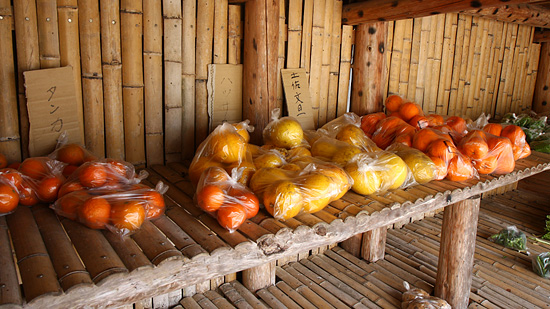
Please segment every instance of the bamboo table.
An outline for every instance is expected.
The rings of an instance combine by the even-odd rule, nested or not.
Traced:
[[[361,196],[351,192],[315,214],[303,214],[283,222],[275,220],[263,210],[232,234],[220,227],[214,219],[196,207],[192,199],[193,191],[188,181],[186,167],[180,163],[151,167],[148,182],[152,184],[159,180],[167,182],[171,186],[166,195],[167,215],[151,222],[145,222],[141,229],[129,238],[121,239],[109,232],[89,229],[68,219],[59,218],[45,205],[30,207],[20,206],[15,213],[0,218],[0,304],[16,307],[61,307],[112,306],[129,304],[204,282],[243,270],[243,283],[253,290],[274,281],[273,263],[277,260],[340,242],[366,232],[371,233],[362,239],[367,252],[382,252],[387,225],[401,225],[411,220],[421,219],[426,214],[445,207],[444,224],[435,294],[447,300],[456,308],[465,307],[468,301],[480,194],[502,187],[534,174],[550,169],[550,155],[534,152],[531,156],[517,162],[515,172],[498,177],[488,176],[464,182],[436,181],[402,190],[398,190],[379,196]]]

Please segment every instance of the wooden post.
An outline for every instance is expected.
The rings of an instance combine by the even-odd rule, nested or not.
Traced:
[[[209,129],[209,123],[207,103],[207,90],[208,64],[212,64],[213,44],[214,11],[215,1],[209,0],[197,0],[196,39],[196,54],[195,71],[196,75],[195,94],[195,142],[197,147],[207,136]]]
[[[435,296],[445,299],[453,308],[466,308],[468,303],[472,278],[472,274],[475,246],[479,210],[480,204],[480,196],[478,195],[449,206],[445,208],[442,227],[442,233],[437,275],[435,289]]]
[[[252,0],[245,3],[244,45],[243,78],[243,118],[251,120],[251,124],[255,126],[255,130],[251,135],[251,142],[256,144],[261,142],[261,136],[263,130],[269,121],[269,107],[276,105],[276,80],[277,76],[276,67],[278,53],[278,21],[279,11],[278,0],[276,8],[271,1],[261,0]],[[266,2],[270,2],[269,6]]]
[[[340,61],[338,90],[337,107],[337,117],[341,116],[347,112],[348,100],[349,87],[350,81],[350,74],[352,54],[352,45],[354,41],[353,37],[354,33],[353,26],[347,26],[342,26],[341,55]]]
[[[213,37],[214,41],[213,48],[213,63],[219,64],[223,64],[227,63],[228,31],[228,0],[217,0],[214,5],[214,32]]]
[[[241,5],[229,5],[228,8],[228,57],[227,62],[230,64],[239,64],[241,61],[241,40],[240,38],[242,33],[241,24]]]
[[[377,23],[362,24],[357,27],[355,41],[355,53],[353,69],[353,76],[351,102],[351,110],[357,114],[362,115],[383,110],[384,85],[385,85],[384,79],[386,78],[385,69],[385,47],[386,29],[387,25],[383,22],[375,22]]]
[[[275,270],[276,262],[272,261],[263,265],[251,268],[243,271],[242,276],[243,285],[247,288],[253,292],[258,290],[275,284]]]
[[[363,234],[357,234],[340,243],[340,245],[344,250],[353,255],[357,257],[361,257],[361,247]]]
[[[13,54],[13,45],[12,26],[13,16],[11,12],[10,0],[0,0],[0,40],[5,43],[0,44],[0,74],[0,88],[4,92],[0,97],[0,122],[3,124],[0,127],[0,153],[4,154],[9,162],[17,161],[21,161],[20,139],[19,132],[19,123],[17,105],[17,93],[15,81],[15,64]]]
[[[367,232],[363,234],[362,240],[361,251],[361,257],[366,260],[370,262],[376,262],[377,260],[384,259],[387,230],[387,227],[382,227]]]
[[[182,54],[182,105],[183,109],[182,130],[182,159],[192,159],[194,154],[195,134],[195,63],[196,9],[196,0],[184,0],[182,3]]]
[[[532,104],[534,111],[538,113],[546,112],[550,111],[550,42],[541,43],[539,66],[538,65],[537,79],[535,89],[535,93],[534,98]]]

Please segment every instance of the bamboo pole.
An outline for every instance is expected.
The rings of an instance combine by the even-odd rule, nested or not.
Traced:
[[[176,1],[164,0],[162,5],[164,24],[164,99],[164,121],[165,143],[165,150],[166,162],[176,162],[181,160],[181,148],[182,122],[183,118],[182,109],[182,10],[181,1]]]
[[[57,5],[56,0],[36,0],[37,9],[38,33],[40,56],[40,65],[42,69],[60,67],[59,39],[58,30]]]
[[[79,23],[82,79],[84,120],[85,128],[84,132],[87,149],[99,157],[103,157],[105,153],[103,95],[101,57],[99,4],[97,1],[87,0],[78,0],[79,12]]]
[[[4,155],[9,162],[21,161],[21,148],[19,130],[19,123],[17,105],[17,93],[15,79],[16,75],[15,68],[15,63],[13,53],[13,43],[12,28],[13,16],[9,0],[0,0],[0,40],[5,43],[0,44],[0,74],[0,89],[4,90],[0,98],[0,121],[2,124],[0,127],[0,153]]]
[[[442,63],[442,55],[445,26],[445,14],[440,14],[434,17],[437,23],[436,26],[437,31],[436,31],[434,44],[432,58],[431,67],[427,68],[431,71],[429,80],[429,86],[427,89],[428,98],[427,99],[427,105],[424,109],[425,112],[432,114],[436,112],[437,104],[437,95],[439,87],[443,87],[439,84],[440,74]]]
[[[217,0],[214,4],[214,32],[213,37],[214,41],[213,46],[213,63],[219,64],[223,64],[227,63],[227,55],[228,21],[228,0]]]
[[[385,42],[387,27],[386,23],[381,22],[376,23],[359,25],[357,29],[356,38],[353,76],[351,110],[357,114],[362,115],[383,110],[383,94],[386,74],[385,69]]]
[[[106,155],[111,158],[120,159],[125,159],[124,146],[124,126],[122,96],[122,62],[120,36],[120,12],[119,1],[113,0],[100,0],[101,25],[103,81],[105,125],[108,129],[105,133]]]
[[[280,70],[285,68],[285,44],[287,40],[287,30],[285,10],[285,0],[279,0],[279,8],[278,31],[279,35],[278,40],[278,47],[276,75],[276,102],[275,106],[278,108],[283,109],[284,101],[283,85]]]
[[[190,159],[194,156],[195,134],[195,74],[196,66],[195,62],[196,56],[195,50],[196,38],[196,0],[183,0],[182,5],[183,14],[182,18],[182,99],[183,114],[182,125],[182,159]],[[236,60],[240,53],[236,52]]]
[[[348,26],[344,25],[342,28],[342,35],[341,50],[340,65],[339,72],[340,72],[338,84],[337,118],[347,112],[348,100],[348,96],[350,84],[350,75],[351,63],[353,38],[354,34],[353,26]]]
[[[123,97],[125,146],[126,160],[135,165],[141,165],[145,164],[145,148],[143,103],[143,49],[142,45],[143,25],[143,20],[142,1],[123,0],[120,5],[121,9],[121,37],[122,57]]]
[[[509,24],[507,23],[498,22],[496,37],[495,39],[497,43],[495,47],[495,63],[496,67],[492,78],[492,82],[490,86],[493,90],[488,94],[490,95],[489,100],[490,106],[489,110],[494,119],[496,116],[496,103],[498,92],[498,87],[501,77],[503,60],[505,52],[506,35]]]
[[[506,49],[503,62],[503,72],[500,80],[495,117],[499,118],[503,116],[508,111],[509,107],[508,96],[510,84],[514,83],[513,82],[514,74],[514,62],[516,47],[515,49],[516,44],[518,29],[518,25],[512,24],[508,27],[508,31],[506,41]]]
[[[40,69],[38,37],[37,25],[36,8],[35,0],[22,0],[13,2],[16,46],[17,54],[18,81],[19,122],[21,138],[21,147],[23,159],[29,156],[29,122],[23,75],[24,71]]]
[[[403,41],[401,65],[399,75],[399,83],[397,93],[401,95],[406,96],[408,92],[409,80],[411,62],[412,40],[413,23],[414,21],[413,19],[405,20],[405,24],[403,36]]]
[[[529,26],[522,26],[523,30],[519,50],[517,65],[517,75],[514,84],[512,98],[512,106],[511,111],[517,113],[524,112],[521,107],[523,103],[521,102],[523,90],[526,86],[525,81],[528,65],[527,61],[528,57],[528,45],[531,41],[534,28]]]
[[[455,115],[462,116],[463,99],[466,97],[465,92],[465,85],[468,74],[467,72],[469,63],[471,60],[470,53],[471,45],[475,45],[475,41],[471,40],[472,34],[472,17],[468,16],[464,16],[465,21],[464,36],[463,46],[462,53],[462,58],[460,64],[460,71],[458,81],[458,85],[456,99],[454,106],[453,113],[449,112],[449,115]]]
[[[73,69],[73,75],[75,88],[77,112],[77,117],[79,120],[80,132],[84,133],[83,109],[82,92],[82,83],[80,59],[80,48],[78,8],[77,0],[59,0],[57,3],[58,25],[59,31],[59,42],[60,64],[62,67],[67,66],[71,66]]]
[[[212,63],[213,34],[214,18],[214,10],[215,2],[211,0],[201,0],[197,2],[196,38],[196,66],[195,71],[196,75],[195,96],[195,138],[196,146],[206,138],[209,130],[209,123],[207,105],[207,90],[208,64]]]
[[[474,58],[471,81],[471,87],[468,99],[468,107],[465,113],[469,118],[475,119],[478,115],[478,108],[477,106],[481,103],[479,98],[481,78],[482,72],[487,72],[486,68],[483,61],[484,53],[485,47],[486,49],[488,35],[487,34],[488,30],[486,26],[488,20],[483,18],[479,18],[479,20],[477,32],[476,45],[474,53]]]
[[[401,61],[403,53],[404,36],[405,34],[406,20],[400,20],[395,22],[393,39],[393,43],[391,51],[391,56],[389,73],[388,92],[390,94],[399,94],[399,83],[401,70]]]
[[[448,112],[450,98],[453,69],[453,60],[455,56],[455,48],[457,48],[455,44],[457,35],[458,21],[458,15],[454,13],[449,13],[445,15],[445,25],[441,63],[441,71],[435,113],[444,115]]]
[[[531,74],[530,85],[528,89],[526,89],[527,94],[526,95],[525,101],[528,105],[531,110],[534,110],[534,95],[537,90],[536,85],[539,79],[538,76],[538,72],[539,62],[541,59],[541,45],[543,44],[539,44],[531,43],[532,54],[530,60],[530,70]]]
[[[163,113],[163,72],[162,68],[163,48],[163,25],[162,2],[155,0],[143,0],[143,48],[144,82],[144,110],[146,162],[148,166],[156,164],[164,164],[165,160],[164,152]],[[177,77],[181,84],[181,75]],[[181,100],[181,88],[179,90]]]
[[[387,32],[385,40],[386,40],[385,44],[385,48],[391,50],[393,47],[395,22],[388,22],[386,23],[387,27]],[[385,54],[385,66],[384,68],[385,72],[390,72],[391,56],[392,52],[389,52]],[[384,102],[388,95],[389,82],[389,78],[387,76],[384,80],[383,91],[383,98]]]
[[[418,74],[418,70],[420,51],[420,47],[422,28],[422,20],[424,19],[418,18],[413,19],[413,33],[411,47],[411,52],[409,73],[408,84],[406,96],[409,100],[414,100],[416,92],[416,87]]]
[[[486,75],[482,76],[482,83],[480,91],[480,100],[481,110],[479,113],[483,112],[483,113],[492,115],[489,109],[490,106],[488,100],[488,96],[490,81],[494,73],[495,65],[494,61],[495,53],[495,34],[497,23],[493,20],[488,20],[488,39],[486,55],[487,59],[485,59],[487,66]]]
[[[241,5],[229,5],[228,8],[228,64],[240,64],[241,46],[241,39],[240,39],[242,31],[241,26]]]
[[[310,74],[310,62],[311,52],[312,36],[313,12],[314,0],[304,0],[303,9],[302,39],[301,50],[300,67],[306,69],[306,74]]]
[[[330,68],[332,41],[332,29],[334,10],[334,4],[335,0],[326,0],[325,5],[324,31],[322,51],[322,63],[320,75],[319,114],[319,125],[322,126],[327,122],[328,104]]]
[[[337,117],[338,86],[339,68],[341,38],[342,32],[341,17],[343,1],[339,0],[334,1],[333,17],[333,21],[331,33],[331,46],[330,73],[328,91],[328,99],[327,104],[328,108],[327,113],[327,121],[330,121]]]
[[[276,108],[282,108],[282,101],[278,101],[278,96],[282,97],[282,88],[280,72],[278,65],[279,59],[279,44],[280,40],[279,27],[281,11],[280,10],[281,5],[284,6],[284,1],[280,0],[275,1],[265,1],[266,11],[266,34],[268,38],[266,42],[267,60],[266,66],[267,70],[268,108],[270,111]]]
[[[321,74],[324,34],[324,20],[326,4],[326,0],[314,1],[313,10],[313,15],[311,37],[311,48],[310,71],[309,79],[311,102],[312,102],[313,116],[315,127],[319,127],[320,101]]]
[[[288,46],[286,59],[287,61],[287,68],[291,69],[295,69],[300,67],[300,60],[302,37],[302,10],[303,0],[289,0],[288,21]]]
[[[470,35],[470,43],[468,53],[468,61],[464,78],[464,94],[463,99],[459,102],[460,103],[459,115],[463,117],[467,115],[468,107],[472,108],[471,101],[473,98],[473,89],[472,85],[474,76],[473,69],[474,71],[474,62],[478,60],[478,55],[476,55],[476,50],[478,50],[481,43],[481,38],[479,34],[481,31],[479,27],[479,17],[472,17],[472,25]],[[472,97],[470,97],[470,92],[472,92]]]
[[[528,101],[529,93],[533,91],[532,85],[533,67],[533,55],[535,51],[534,44],[532,44],[532,36],[528,42],[527,47],[528,51],[527,51],[525,79],[524,83],[524,87],[522,87],[520,95],[520,107],[521,111],[525,112],[527,110],[531,110],[531,102]],[[532,30],[532,34],[534,37],[534,27]]]
[[[416,83],[416,87],[415,96],[408,99],[414,100],[417,104],[423,105],[424,99],[424,94],[426,78],[426,72],[428,57],[429,47],[429,43],[432,21],[432,16],[428,17],[424,17],[422,20],[422,25],[420,47],[419,52],[418,65],[418,69]]]

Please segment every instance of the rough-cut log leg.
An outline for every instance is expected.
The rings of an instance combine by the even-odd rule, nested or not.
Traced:
[[[445,299],[453,308],[466,308],[468,304],[472,278],[473,261],[475,248],[476,235],[480,202],[480,196],[478,195],[449,206],[445,208],[442,229],[442,233],[437,276],[435,290],[435,296]]]
[[[353,255],[359,258],[361,255],[362,234],[357,234],[344,241],[340,243],[340,245],[344,250]]]
[[[387,227],[382,227],[367,232],[363,234],[361,250],[361,257],[366,260],[370,262],[374,262],[380,259],[384,259],[387,230]]]
[[[243,285],[250,290],[254,292],[258,290],[275,284],[275,261],[273,261],[263,265],[251,268],[243,271],[242,276]]]

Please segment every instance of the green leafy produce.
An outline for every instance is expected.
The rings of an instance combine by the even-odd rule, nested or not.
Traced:
[[[547,219],[549,219],[544,222],[546,223],[545,230],[545,234],[541,238],[543,239],[550,240],[550,215],[547,215]]]
[[[532,263],[533,271],[539,275],[540,276],[546,278],[550,278],[550,252],[544,252],[534,256]]]
[[[539,140],[533,141],[529,144],[532,150],[541,152],[546,153],[550,153],[550,139],[545,139],[543,140]]]
[[[546,125],[547,117],[543,116],[544,117],[535,118],[530,116],[526,114],[521,114],[516,116],[514,113],[507,113],[503,118],[503,123],[507,123],[516,125],[522,127],[522,128],[526,135],[526,141],[530,142],[536,139],[545,132],[545,130],[549,129],[550,127]]]
[[[504,229],[503,229],[497,234],[490,236],[489,240],[501,245],[505,246],[507,248],[513,249],[519,251],[526,251],[527,247],[526,246],[526,237],[524,233],[520,231],[514,226],[510,226]]]

